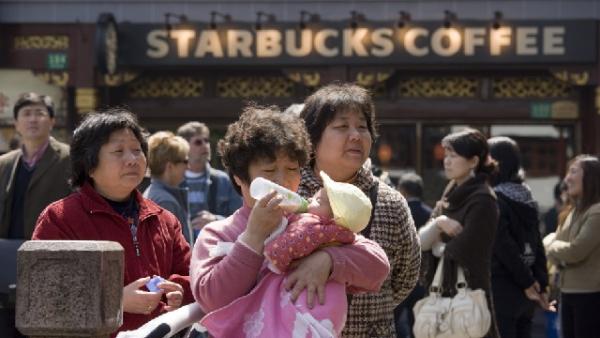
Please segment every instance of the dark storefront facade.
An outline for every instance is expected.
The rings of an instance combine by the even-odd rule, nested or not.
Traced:
[[[53,132],[54,137],[67,141],[80,115],[93,109],[98,106],[94,50],[96,25],[72,23],[74,24],[0,24],[0,152],[8,151],[6,142],[14,136],[13,120],[13,108],[15,101],[22,92],[34,91],[50,95],[54,99],[56,123]]]
[[[564,171],[567,159],[579,152],[599,153],[600,147],[600,127],[598,79],[598,21],[591,20],[517,20],[496,25],[489,21],[452,21],[447,28],[440,21],[388,22],[337,21],[296,23],[248,22],[153,24],[113,22],[105,15],[97,25],[79,24],[69,50],[69,79],[65,87],[67,106],[65,128],[69,129],[86,109],[111,105],[126,105],[136,112],[148,130],[174,129],[183,122],[196,119],[205,122],[212,128],[214,141],[220,137],[228,124],[236,119],[247,101],[283,106],[300,102],[317,88],[333,81],[351,81],[370,89],[376,102],[380,136],[373,149],[373,161],[396,176],[406,171],[416,171],[424,176],[427,187],[426,199],[433,200],[442,187],[440,139],[448,133],[465,126],[477,127],[490,136],[505,135],[514,137],[521,145],[529,178],[534,186],[539,185],[542,194],[550,194],[551,186]],[[0,68],[27,68],[24,59],[4,50]],[[30,33],[13,24],[15,33],[5,34],[2,41],[9,41],[8,48],[13,50],[16,37]],[[94,55],[84,54],[90,42],[94,45]],[[59,31],[63,25],[48,25]],[[43,60],[53,50],[45,50]]]

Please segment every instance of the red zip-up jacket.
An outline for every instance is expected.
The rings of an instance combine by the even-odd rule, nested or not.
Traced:
[[[86,183],[76,192],[65,198],[50,204],[39,216],[33,235],[32,240],[104,240],[119,242],[124,247],[124,286],[142,277],[157,275],[181,285],[184,289],[183,305],[194,301],[189,284],[190,248],[183,235],[180,223],[174,215],[144,197],[136,189],[135,193],[139,206],[139,216],[137,235],[140,248],[140,256],[137,256],[128,222],[111,207],[95,190],[90,184]],[[153,318],[165,312],[166,303],[161,302],[151,315],[123,313],[123,325],[116,331],[134,330]]]

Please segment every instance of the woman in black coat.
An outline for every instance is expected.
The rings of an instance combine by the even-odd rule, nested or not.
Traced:
[[[496,338],[500,337],[494,319],[494,309],[491,297],[491,283],[490,278],[491,260],[498,217],[496,197],[487,181],[496,168],[495,163],[488,161],[489,151],[485,136],[477,130],[465,129],[465,130],[447,135],[441,142],[444,149],[444,169],[446,176],[450,181],[441,199],[437,204],[428,223],[419,230],[423,254],[422,283],[427,289],[432,283],[439,257],[444,257],[442,291],[443,296],[452,297],[456,294],[457,266],[463,267],[468,287],[474,290],[481,289],[485,291],[487,303],[491,318],[491,324],[485,337]]]
[[[547,309],[549,308],[545,292],[547,284],[547,274],[546,259],[538,225],[539,224],[537,203],[533,199],[530,189],[523,181],[519,148],[515,141],[507,137],[495,137],[488,140],[490,155],[498,164],[499,170],[491,180],[497,199],[500,215],[492,257],[492,289],[497,322],[501,337],[506,338],[520,338],[531,337],[532,320],[536,303]]]

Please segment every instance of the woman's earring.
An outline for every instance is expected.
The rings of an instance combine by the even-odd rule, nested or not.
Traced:
[[[470,177],[475,177],[475,172],[474,168],[471,168],[469,173]]]

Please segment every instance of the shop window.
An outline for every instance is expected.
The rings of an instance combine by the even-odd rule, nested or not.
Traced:
[[[514,137],[515,141],[520,145],[523,159],[523,166],[526,171],[528,177],[538,177],[559,175],[557,161],[566,161],[566,144],[557,139],[547,138],[538,138]]]
[[[491,129],[491,136],[507,136],[512,138],[518,143],[522,157],[522,164],[527,176],[533,178],[555,176],[562,175],[566,166],[566,161],[574,154],[575,141],[573,137],[573,126],[533,125],[494,125]]]

